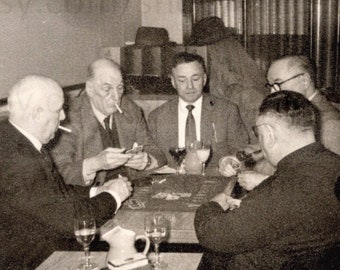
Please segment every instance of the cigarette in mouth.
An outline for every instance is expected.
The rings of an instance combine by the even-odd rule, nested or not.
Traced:
[[[124,112],[122,110],[116,102],[115,105],[118,111],[122,114]]]
[[[59,124],[58,128],[69,133],[73,132],[72,131],[71,129],[64,127],[60,125]]]

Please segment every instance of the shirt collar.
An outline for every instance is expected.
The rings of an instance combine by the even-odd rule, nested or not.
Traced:
[[[19,127],[19,126],[15,124],[10,120],[8,121],[23,135],[31,142],[36,149],[40,152],[42,147],[42,143],[35,137],[23,129]]]
[[[203,95],[193,103],[189,103],[185,101],[180,97],[179,98],[179,106],[181,110],[185,110],[186,112],[186,106],[190,104],[191,105],[195,106],[196,111],[200,111],[201,106],[202,108],[202,103]]]
[[[308,100],[311,101],[318,93],[318,91],[315,91],[309,98],[308,96]]]
[[[108,116],[106,115],[105,115],[96,108],[92,102],[90,102],[93,112],[98,121],[101,123],[104,128],[105,128],[104,121],[104,119]],[[110,126],[111,124],[111,118],[110,120]]]

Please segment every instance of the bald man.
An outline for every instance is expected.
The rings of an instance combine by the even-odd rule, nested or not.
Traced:
[[[89,66],[87,76],[85,92],[73,101],[68,112],[68,120],[67,127],[73,131],[67,134],[63,133],[57,142],[53,150],[54,159],[59,170],[67,183],[75,185],[89,185],[101,183],[119,174],[126,175],[135,171],[149,170],[164,165],[166,161],[164,156],[154,143],[148,133],[146,123],[141,109],[132,101],[124,95],[124,84],[120,66],[111,60],[107,59],[98,59]],[[129,154],[124,151],[130,149],[137,144],[143,146],[143,150],[135,154]]]
[[[109,181],[105,186],[91,189],[90,194],[88,188],[67,186],[57,171],[44,145],[53,138],[61,120],[65,118],[63,107],[64,99],[62,90],[56,82],[48,78],[40,76],[27,76],[14,85],[10,91],[8,99],[9,119],[0,123],[0,162],[1,166],[0,175],[0,238],[4,244],[1,249],[0,264],[0,269],[33,269],[55,250],[60,249],[68,249],[69,239],[73,240],[73,220],[76,206],[85,206],[94,207],[96,222],[99,226],[112,217],[122,201],[126,199],[131,193],[131,184],[125,179],[117,179]]]

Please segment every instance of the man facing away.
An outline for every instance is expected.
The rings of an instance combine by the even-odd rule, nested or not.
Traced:
[[[340,263],[336,252],[331,256],[334,245],[339,244],[340,236],[340,205],[336,195],[336,188],[339,184],[340,166],[340,157],[327,149],[315,139],[316,118],[318,113],[314,105],[300,94],[292,91],[279,91],[266,97],[261,105],[254,130],[259,139],[260,146],[266,159],[278,168],[274,174],[259,185],[243,199],[240,208],[230,211],[226,195],[222,193],[217,195],[209,202],[200,206],[196,212],[195,221],[196,233],[200,243],[208,249],[204,255],[199,269],[338,269]]]
[[[249,137],[244,124],[241,119],[237,105],[229,101],[203,94],[203,89],[207,82],[207,77],[203,58],[198,55],[184,52],[176,55],[173,59],[171,81],[173,86],[177,91],[178,96],[157,108],[149,114],[149,125],[150,131],[155,142],[167,157],[169,163],[174,164],[168,150],[173,147],[178,147],[182,148],[191,143],[187,142],[188,134],[187,123],[189,119],[189,115],[193,115],[195,128],[194,140],[210,141],[212,148],[212,155],[210,163],[216,165],[220,157],[225,154],[234,152],[235,150],[248,143]]]
[[[53,157],[58,168],[67,183],[75,185],[91,185],[94,181],[101,182],[108,178],[115,177],[119,174],[125,175],[127,167],[137,170],[149,170],[165,164],[165,158],[149,136],[145,120],[141,110],[134,102],[124,95],[124,84],[122,74],[118,64],[108,59],[98,59],[89,66],[86,83],[85,94],[76,97],[70,105],[68,116],[69,121],[68,126],[72,133],[62,133],[53,150]],[[144,150],[136,154],[128,154],[123,151],[132,148],[135,143],[143,146]]]
[[[95,210],[95,219],[99,226],[114,215],[120,205],[131,193],[131,183],[124,178],[109,181],[103,186],[91,189],[90,194],[87,188],[67,186],[58,173],[44,145],[53,138],[61,120],[65,118],[63,107],[64,99],[62,90],[56,82],[46,77],[35,75],[31,75],[22,79],[10,90],[8,99],[9,119],[0,123],[0,159],[1,165],[0,180],[1,238],[4,243],[1,250],[0,263],[0,269],[33,269],[55,250],[67,248],[68,244],[67,239],[74,238],[73,231],[74,209],[87,205]]]

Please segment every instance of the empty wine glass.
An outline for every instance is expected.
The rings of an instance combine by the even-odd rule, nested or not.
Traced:
[[[85,262],[79,265],[77,269],[82,270],[87,270],[98,269],[98,266],[95,264],[90,262],[90,256],[89,258],[90,253],[89,249],[90,243],[94,240],[96,232],[96,225],[92,209],[91,210],[90,208],[85,211],[76,214],[74,220],[74,231],[76,238],[79,243],[83,245],[84,250],[85,254]]]
[[[180,168],[183,160],[186,154],[186,150],[185,148],[173,147],[169,149],[169,152],[173,159],[176,165],[176,174],[179,174]]]
[[[155,248],[155,256],[156,258],[154,263],[153,264],[153,268],[156,269],[164,269],[168,266],[167,265],[166,263],[160,261],[159,248],[159,244],[167,238],[168,232],[169,223],[165,216],[160,213],[157,213],[151,216],[147,216],[145,219],[144,230],[145,228],[145,233],[154,244]]]
[[[198,145],[196,152],[198,158],[202,165],[202,175],[205,175],[205,168],[206,162],[208,159],[210,155],[210,152],[211,146],[209,142],[200,142]]]

